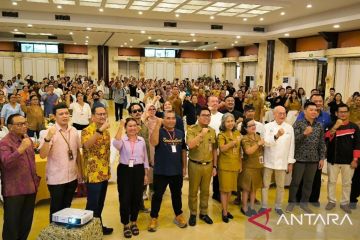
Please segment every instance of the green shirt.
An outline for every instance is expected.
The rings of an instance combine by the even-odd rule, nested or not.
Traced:
[[[189,150],[189,159],[196,161],[205,162],[211,162],[213,159],[213,152],[212,150],[217,148],[216,135],[214,128],[208,127],[209,131],[207,133],[202,139],[199,144],[199,145]],[[201,133],[202,129],[203,128],[199,125],[197,124],[190,127],[189,127],[186,138],[186,142],[188,142],[199,135]]]

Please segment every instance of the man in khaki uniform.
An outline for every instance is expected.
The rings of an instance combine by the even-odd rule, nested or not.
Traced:
[[[247,105],[253,105],[253,106],[255,109],[255,117],[254,119],[259,122],[263,122],[262,121],[264,114],[264,101],[259,95],[258,89],[257,88],[253,88],[251,91],[251,92],[244,101],[244,106]]]
[[[207,212],[208,208],[209,190],[211,179],[211,177],[216,175],[217,159],[217,151],[216,134],[214,129],[208,126],[211,119],[211,111],[207,108],[202,108],[197,117],[198,119],[198,124],[191,126],[188,131],[186,141],[189,148],[189,162],[188,166],[189,184],[189,196],[188,203],[190,211],[189,226],[196,226],[197,202],[197,196],[200,188],[200,213],[199,218],[209,224],[213,223],[212,219],[208,216]]]

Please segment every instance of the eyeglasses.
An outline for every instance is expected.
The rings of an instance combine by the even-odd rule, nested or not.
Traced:
[[[16,125],[14,126],[21,127],[28,126],[28,122],[23,122],[19,123],[14,123],[10,125]]]
[[[140,109],[135,109],[137,110],[132,110],[132,113],[141,113],[143,111]]]

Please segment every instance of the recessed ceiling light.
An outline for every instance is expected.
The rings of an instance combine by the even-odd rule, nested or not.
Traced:
[[[133,40],[131,37],[130,41],[132,42]]]
[[[150,36],[148,36],[149,41],[151,39],[153,38]]]
[[[90,36],[86,36],[86,39],[90,38],[88,37]]]
[[[291,35],[289,33],[285,33],[284,36],[289,37]]]
[[[70,35],[73,35],[73,32],[69,32]]]
[[[196,42],[196,39],[193,39],[193,42]]]
[[[104,12],[104,9],[102,8],[99,9],[100,12]]]
[[[195,36],[195,33],[191,33],[190,36]]]
[[[280,15],[283,15],[281,16],[285,15],[285,12],[281,12]]]
[[[260,21],[263,21],[264,19],[265,18],[260,18]]]
[[[33,27],[33,25],[31,24],[27,24],[28,27]]]
[[[340,26],[341,25],[337,24],[332,27],[336,28],[340,28]]]
[[[132,48],[132,46],[129,47]]]
[[[126,41],[124,44],[125,45],[127,45]]]
[[[139,11],[138,14],[141,15],[144,13],[141,11]]]
[[[15,32],[19,31],[17,30],[19,29],[14,29]]]
[[[231,46],[234,46],[234,44],[231,44]]]
[[[181,16],[179,14],[175,14],[175,17],[179,18],[177,17]]]
[[[145,34],[146,32],[147,31],[141,30],[141,34]]]
[[[19,4],[16,2],[12,2],[12,5],[17,6]]]
[[[308,8],[312,8],[312,4],[307,4],[306,8],[307,7]]]
[[[238,39],[240,39],[242,37],[238,35],[238,36],[235,37]]]
[[[60,5],[57,6],[58,9],[62,9],[62,6]]]
[[[75,43],[74,41],[74,45],[77,45],[76,41]]]
[[[201,49],[204,51],[205,51],[205,49]]]
[[[234,41],[235,44],[239,43],[237,42],[239,41]]]
[[[214,20],[212,19],[216,18],[214,16],[210,16],[210,19]]]
[[[214,48],[215,49],[217,49],[216,45]]]
[[[123,47],[123,45],[120,45],[120,47]]]
[[[88,40],[84,41],[87,43],[88,43]]]
[[[247,21],[247,18],[243,18],[243,21]]]
[[[88,45],[88,43],[85,43],[85,45]]]
[[[93,29],[91,27],[87,27],[86,30],[91,31]]]

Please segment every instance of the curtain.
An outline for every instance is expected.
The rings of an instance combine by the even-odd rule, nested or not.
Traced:
[[[225,63],[225,80],[229,80],[230,82],[234,83],[236,78],[236,63]]]
[[[307,97],[310,97],[310,93],[312,89],[316,88],[317,72],[317,61],[313,60],[299,60],[295,61],[294,71],[294,75],[296,79],[298,88],[301,87],[305,90]]]
[[[359,79],[360,73],[360,58],[338,58],[340,59],[336,59],[335,82],[335,86],[336,92],[342,93],[343,99],[345,101],[354,93],[352,92],[359,91],[360,89],[360,83]]]

